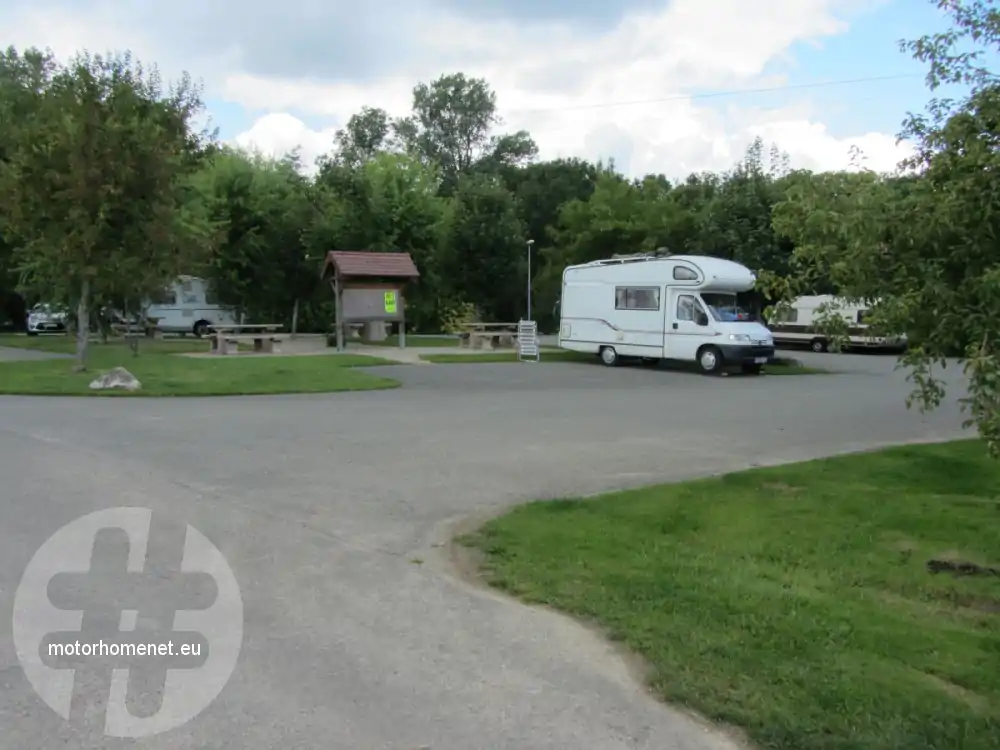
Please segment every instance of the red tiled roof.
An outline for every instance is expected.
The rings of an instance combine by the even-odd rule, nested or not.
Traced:
[[[326,267],[333,265],[341,276],[350,277],[416,278],[420,275],[409,253],[369,252],[340,252],[334,251],[327,254]]]

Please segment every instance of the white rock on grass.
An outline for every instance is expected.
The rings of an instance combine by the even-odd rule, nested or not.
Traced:
[[[100,376],[90,383],[90,388],[95,390],[112,389],[121,389],[131,391],[140,390],[141,384],[129,371],[122,367],[116,367]]]

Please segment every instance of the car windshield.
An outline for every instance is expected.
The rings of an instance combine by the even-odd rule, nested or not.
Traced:
[[[737,298],[736,294],[720,293],[702,293],[701,296],[715,320],[721,322],[751,321],[750,314],[737,305]]]

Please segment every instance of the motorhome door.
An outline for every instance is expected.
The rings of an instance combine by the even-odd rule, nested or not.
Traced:
[[[685,289],[671,289],[664,335],[664,358],[676,360],[695,361],[698,350],[711,332],[709,323],[710,319],[701,302],[696,295]]]

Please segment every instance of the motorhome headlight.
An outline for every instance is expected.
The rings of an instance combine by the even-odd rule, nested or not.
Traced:
[[[751,340],[750,336],[746,334],[729,334],[729,340],[735,342],[741,343],[745,343],[750,344]]]

